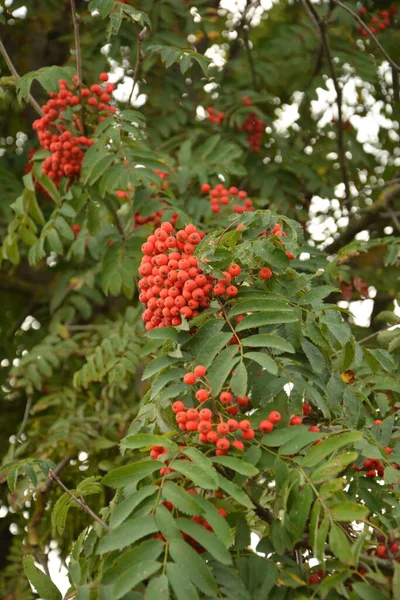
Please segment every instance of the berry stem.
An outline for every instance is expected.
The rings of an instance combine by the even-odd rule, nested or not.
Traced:
[[[18,84],[20,77],[6,49],[0,37],[0,52],[11,73]],[[38,103],[30,93],[28,99],[31,105],[42,118],[43,115],[43,111]]]

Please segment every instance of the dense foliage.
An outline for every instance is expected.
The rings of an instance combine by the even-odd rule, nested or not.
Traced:
[[[358,2],[170,0],[16,0],[4,3],[0,16],[1,228],[1,438],[3,453],[0,474],[0,590],[3,599],[189,600],[219,598],[242,600],[367,599],[400,598],[400,353],[400,320],[397,302],[400,215],[399,87],[399,16],[394,2]],[[63,596],[48,573],[55,547],[68,570],[70,586]]]

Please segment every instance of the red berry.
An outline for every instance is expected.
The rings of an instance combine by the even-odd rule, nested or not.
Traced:
[[[315,585],[319,583],[320,581],[320,577],[316,574],[312,574],[310,575],[309,576],[309,584],[311,585]]]
[[[206,183],[203,183],[201,187],[201,191],[204,193],[208,193],[211,189],[211,188],[210,184]]]
[[[222,392],[219,397],[220,401],[224,404],[231,404],[233,400],[233,396],[232,393],[228,392]]]
[[[172,409],[174,413],[178,413],[185,410],[185,406],[183,402],[181,401],[177,401],[172,404]]]
[[[271,421],[267,420],[262,420],[259,426],[260,431],[263,433],[268,433],[272,431],[273,429],[273,424]]]
[[[218,441],[219,437],[218,433],[215,431],[210,431],[207,435],[207,439],[210,443],[214,443],[214,444]]]
[[[238,288],[235,286],[231,285],[227,287],[226,291],[227,295],[231,297],[235,297],[238,293]]]
[[[376,419],[378,420],[374,420],[374,424],[376,425],[380,425],[382,422],[382,420]]]
[[[228,439],[224,438],[220,438],[217,442],[217,444],[216,445],[218,450],[220,450],[225,451],[229,449],[230,445],[230,443]]]
[[[207,370],[204,366],[200,365],[199,365],[194,368],[194,374],[198,377],[204,377],[206,374]]]
[[[225,435],[229,433],[229,427],[227,423],[219,423],[217,426],[217,432],[221,435]]]
[[[209,421],[212,419],[212,412],[210,409],[204,408],[200,410],[199,414],[200,420],[204,420]]]
[[[209,398],[209,394],[207,390],[203,388],[197,391],[195,395],[197,400],[200,402],[204,402]]]
[[[80,233],[81,229],[80,225],[75,223],[71,225],[71,228],[75,235],[78,235]]]
[[[104,72],[102,73],[101,73],[99,77],[100,81],[105,82],[107,82],[109,78],[108,74]]]
[[[242,431],[242,435],[243,439],[248,441],[254,438],[255,434],[255,433],[253,429],[247,429],[249,430]]]
[[[236,441],[232,442],[232,446],[233,446],[239,450],[243,451],[244,449],[244,444],[239,440],[234,440]]]
[[[303,404],[302,411],[303,415],[306,416],[310,414],[312,410],[311,406],[306,400]]]
[[[268,419],[272,424],[279,423],[281,420],[281,415],[279,411],[271,411],[268,417]]]
[[[228,267],[228,271],[231,276],[234,277],[240,275],[241,271],[241,267],[237,264],[233,263]]]
[[[243,431],[249,430],[251,429],[251,425],[250,421],[245,419],[246,420],[242,420],[239,424],[239,428]]]
[[[382,545],[381,545],[377,547],[376,554],[381,558],[385,558],[387,555],[387,550],[386,546]]]
[[[309,431],[314,432],[320,432],[320,431],[319,427],[315,426],[310,426],[309,429]]]
[[[266,280],[272,277],[272,270],[267,267],[262,267],[264,268],[260,269],[259,274],[260,278]]]
[[[237,421],[234,419],[228,419],[227,424],[229,431],[232,432],[236,431],[238,429],[239,425],[238,421]]]
[[[295,416],[290,419],[290,425],[294,426],[303,424],[302,423],[302,417],[298,416]]]
[[[196,383],[197,378],[195,374],[191,372],[185,374],[183,379],[184,383],[189,384],[187,385],[192,385]]]

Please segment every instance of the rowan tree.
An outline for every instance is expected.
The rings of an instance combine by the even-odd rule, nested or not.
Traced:
[[[399,308],[397,304],[400,215],[399,88],[399,16],[395,2],[343,1],[105,0],[5,1],[0,15],[1,229],[1,417],[2,465],[0,469],[0,591],[5,600],[169,600],[400,599]],[[68,572],[69,590],[61,592],[48,567],[56,550]]]

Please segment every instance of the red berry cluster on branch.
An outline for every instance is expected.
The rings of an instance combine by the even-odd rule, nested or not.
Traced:
[[[378,459],[374,458],[369,458],[364,461],[361,468],[356,465],[352,466],[355,471],[360,471],[364,470],[366,477],[371,478],[375,478],[376,476],[383,477],[384,475],[384,467],[382,463]]]
[[[42,148],[51,152],[50,156],[46,157],[42,164],[42,172],[47,175],[58,185],[62,177],[67,177],[72,181],[79,176],[85,151],[94,143],[93,139],[85,135],[85,128],[90,126],[92,131],[96,128],[97,124],[110,114],[117,110],[109,104],[114,85],[106,82],[109,76],[105,73],[100,74],[100,80],[104,85],[95,84],[88,88],[79,89],[77,77],[73,77],[74,87],[70,90],[66,81],[59,80],[59,91],[55,93],[49,93],[50,99],[43,107],[44,116],[33,123],[33,127],[37,132],[38,138]],[[72,118],[67,114],[67,110],[72,110]]]
[[[208,120],[217,124],[222,123],[225,117],[225,113],[221,111],[217,112],[213,107],[209,107],[205,110],[208,114]]]
[[[232,206],[233,202],[237,202],[233,206],[233,211],[236,213],[241,214],[248,211],[253,211],[254,209],[252,200],[249,198],[245,190],[240,190],[236,187],[232,186],[227,188],[221,183],[217,184],[213,189],[210,184],[206,183],[201,186],[201,192],[209,195],[211,211],[218,214],[223,206]],[[238,203],[243,201],[243,204]]]
[[[244,442],[252,440],[255,436],[255,432],[248,418],[241,418],[240,409],[246,410],[249,402],[248,396],[236,397],[228,389],[221,392],[217,398],[213,397],[210,383],[206,377],[207,371],[204,366],[198,364],[193,371],[186,373],[183,379],[184,383],[191,386],[197,384],[201,385],[195,393],[195,398],[199,404],[199,408],[186,408],[185,404],[179,400],[174,402],[172,406],[176,421],[181,430],[198,433],[200,443],[209,444],[216,446],[216,455],[222,456],[227,455],[230,448],[235,448],[239,450],[244,450]],[[279,411],[272,411],[269,415],[267,420],[262,421],[259,426],[259,430],[263,433],[268,433],[273,430],[275,424],[280,423],[281,417]]]
[[[375,35],[384,31],[392,25],[397,11],[397,7],[393,6],[388,10],[379,10],[376,14],[369,17],[369,22],[366,22],[366,24],[372,33]],[[368,37],[368,31],[364,27],[360,26],[356,29],[362,37]],[[359,14],[364,18],[368,13],[368,8],[362,5],[359,9]]]
[[[218,282],[213,288],[213,293],[217,296],[222,296],[235,297],[238,293],[238,288],[232,284],[232,278],[240,275],[242,270],[240,266],[234,263],[228,267],[228,271],[223,271],[224,278],[218,278]]]
[[[400,562],[400,557],[399,553],[400,551],[400,547],[399,540],[395,540],[387,545],[380,544],[382,545],[377,546],[376,551],[376,555],[380,558],[387,559],[391,554],[391,557],[396,559],[397,562]]]
[[[147,307],[142,316],[148,330],[159,327],[176,326],[180,324],[182,315],[189,319],[199,314],[200,310],[209,307],[213,279],[205,275],[198,264],[198,259],[193,254],[196,246],[204,238],[204,233],[198,231],[194,225],[190,224],[181,230],[176,231],[171,223],[165,221],[154,233],[148,236],[147,241],[142,246],[143,257],[139,269],[139,273],[142,277],[139,282],[140,293],[139,300]]]
[[[263,121],[257,117],[254,113],[249,113],[248,117],[244,123],[239,129],[248,132],[248,143],[251,151],[255,153],[260,152],[261,146],[261,139],[263,135],[265,129],[265,125]]]

